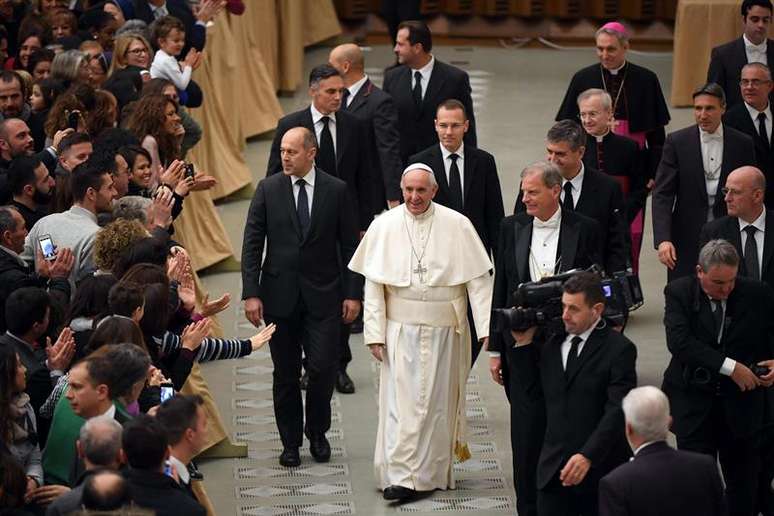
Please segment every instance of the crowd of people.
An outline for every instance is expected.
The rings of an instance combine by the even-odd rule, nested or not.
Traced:
[[[67,514],[84,510],[110,510],[128,506],[160,515],[207,513],[191,484],[202,477],[191,460],[208,444],[209,413],[201,396],[180,394],[196,363],[247,356],[270,340],[274,326],[264,328],[249,339],[213,338],[213,316],[229,306],[230,296],[198,299],[190,253],[174,239],[172,221],[182,213],[189,192],[211,188],[216,180],[185,162],[186,153],[202,139],[202,129],[186,110],[207,102],[190,74],[202,63],[207,25],[223,8],[240,15],[245,5],[237,0],[202,0],[194,9],[183,0],[41,1],[0,1],[0,313],[0,514]]]
[[[741,38],[713,50],[706,84],[697,85],[693,97],[695,124],[666,135],[670,114],[656,73],[628,60],[630,31],[620,22],[605,23],[595,34],[598,61],[574,74],[545,140],[546,160],[524,166],[512,216],[506,216],[494,157],[478,146],[469,74],[433,56],[430,28],[419,20],[397,24],[394,51],[399,62],[386,70],[382,89],[366,75],[362,50],[354,44],[339,45],[309,75],[310,105],[279,120],[264,179],[258,185],[246,220],[242,261],[244,313],[252,323],[272,322],[278,329],[271,342],[274,408],[283,448],[278,462],[287,468],[301,465],[299,448],[306,436],[315,462],[329,461],[330,400],[334,389],[347,394],[356,388],[347,372],[350,333],[361,331],[372,356],[380,362],[378,425],[374,461],[377,484],[387,501],[407,501],[455,486],[453,463],[471,457],[466,435],[465,384],[471,366],[482,349],[487,351],[492,380],[503,386],[510,412],[516,506],[521,516],[732,514],[742,516],[771,515],[774,439],[774,329],[771,322],[774,241],[766,225],[774,199],[772,117],[774,41],[767,39],[773,13],[770,0],[741,1]],[[652,197],[654,245],[667,272],[664,325],[670,359],[661,387],[637,387],[637,347],[625,334],[625,318],[608,318],[614,289],[608,279],[637,276],[648,195]],[[666,444],[670,430],[676,436],[677,451]]]

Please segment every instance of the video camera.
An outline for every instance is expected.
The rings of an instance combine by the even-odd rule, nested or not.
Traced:
[[[617,272],[611,277],[603,277],[596,265],[585,270],[575,269],[557,275],[543,278],[539,281],[522,283],[513,294],[515,306],[511,308],[493,309],[492,313],[493,327],[497,332],[522,331],[534,326],[542,326],[553,332],[563,330],[561,298],[564,282],[581,272],[591,272],[600,276],[603,290],[606,300],[603,315],[613,326],[624,326],[630,312],[643,305],[643,295],[638,277],[629,271]]]

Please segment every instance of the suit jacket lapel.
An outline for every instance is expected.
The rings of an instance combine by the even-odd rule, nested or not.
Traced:
[[[476,179],[476,164],[477,158],[474,152],[472,152],[468,146],[469,151],[465,152],[464,160],[463,185],[463,206],[467,206],[467,200],[471,190],[471,186]]]
[[[704,171],[704,167],[700,141],[701,137],[697,124],[693,130],[693,137],[689,140],[688,145],[690,150],[687,154],[693,158],[694,163],[688,163],[686,169],[695,171],[692,175],[697,182],[697,188],[703,200],[704,205],[708,207],[709,201],[706,186]],[[724,156],[726,146],[724,141]]]
[[[445,165],[442,152],[439,144],[436,144],[433,149],[432,156],[433,163],[428,164],[433,170],[437,170],[436,179],[440,190],[443,194],[444,198],[448,199],[450,194],[449,189],[448,181],[445,170]]]
[[[561,261],[558,264],[558,269],[555,273],[568,270],[570,269],[575,260],[579,235],[574,226],[563,216],[560,223],[559,244],[559,257]]]
[[[430,104],[432,100],[440,90],[444,78],[440,76],[439,69],[439,61],[436,60],[432,71],[424,97],[423,96],[422,109],[424,110],[426,106]]]
[[[310,225],[304,242],[308,239],[311,234],[315,231],[320,215],[321,206],[324,202],[327,194],[326,181],[324,177],[317,168],[316,170],[315,184],[313,189],[312,206],[310,217]]]
[[[353,112],[357,110],[361,107],[365,105],[367,101],[367,96],[370,95],[373,85],[369,78],[362,86],[349,105],[346,109],[348,111]]]
[[[286,196],[291,219],[294,227],[300,240],[302,237],[301,228],[299,223],[295,199],[293,192],[292,178],[286,176],[282,181],[283,195]]]
[[[605,330],[595,329],[590,335],[588,339],[583,343],[583,347],[578,357],[578,361],[575,368],[567,379],[567,387],[569,388],[570,385],[579,372],[590,359],[593,355],[597,353],[601,347],[602,339],[600,332]]]
[[[336,116],[336,140],[335,149],[337,169],[340,167],[342,158],[345,152],[345,149],[349,140],[348,135],[350,128],[344,129],[342,122],[342,116]]]
[[[596,202],[596,195],[594,195],[596,188],[593,176],[595,171],[587,167],[584,171],[584,175],[582,183],[580,197],[575,202],[575,211],[583,212],[583,207],[587,202],[589,203]]]
[[[519,270],[518,271],[520,282],[529,281],[529,259],[532,231],[532,217],[529,217],[524,225],[518,220],[514,225],[515,234],[514,239],[515,262]]]
[[[311,131],[313,135],[316,135],[313,118],[312,119],[311,106],[304,111],[302,125]]]

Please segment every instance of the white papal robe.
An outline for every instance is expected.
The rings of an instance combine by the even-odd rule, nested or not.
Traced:
[[[401,486],[421,491],[454,488],[452,469],[455,454],[461,461],[470,457],[465,436],[465,388],[470,365],[470,333],[467,316],[467,303],[469,297],[477,332],[480,338],[488,336],[492,292],[491,263],[470,221],[460,213],[432,203],[426,213],[415,217],[402,205],[378,217],[369,229],[350,263],[349,268],[366,276],[364,302],[364,342],[385,344],[380,374],[379,421],[375,451],[375,471],[380,487]]]

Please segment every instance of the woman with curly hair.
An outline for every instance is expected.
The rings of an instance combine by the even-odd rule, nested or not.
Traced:
[[[27,493],[31,493],[34,489],[43,484],[43,472],[41,464],[41,453],[38,441],[36,417],[30,401],[30,397],[25,393],[26,385],[26,369],[16,352],[11,347],[1,347],[0,352],[0,438],[16,460],[25,470],[27,478]]]
[[[116,127],[118,115],[116,97],[111,93],[104,90],[95,90],[95,96],[96,102],[95,109],[90,112],[86,120],[87,131],[93,138],[97,138],[106,130]]]
[[[67,50],[56,55],[51,65],[51,76],[62,81],[66,84],[84,83],[88,83],[89,79],[89,58],[87,54],[78,50]]]
[[[93,258],[96,265],[100,271],[110,273],[113,269],[115,264],[122,253],[134,243],[145,238],[149,237],[149,233],[139,221],[133,220],[118,219],[108,224],[97,232],[94,244]]]
[[[184,131],[178,111],[178,104],[162,95],[149,95],[138,100],[133,106],[132,112],[124,124],[124,128],[130,131],[141,141],[141,145],[151,154],[151,168],[154,179],[160,177],[162,169],[181,156],[181,143]]]
[[[198,123],[188,112],[186,108],[180,105],[178,113],[179,113],[185,133],[181,143],[181,155],[185,156],[189,150],[195,146],[202,139],[202,128]],[[179,104],[178,90],[171,81],[161,78],[155,78],[146,82],[143,86],[141,97],[149,95],[162,95],[178,103]]]
[[[78,112],[79,121],[76,132],[89,132],[87,120],[89,119],[90,113],[96,109],[97,101],[94,88],[86,84],[79,84],[69,88],[63,93],[59,95],[51,109],[45,124],[45,131],[47,136],[52,139],[56,132],[68,128],[68,118],[71,113]]]

